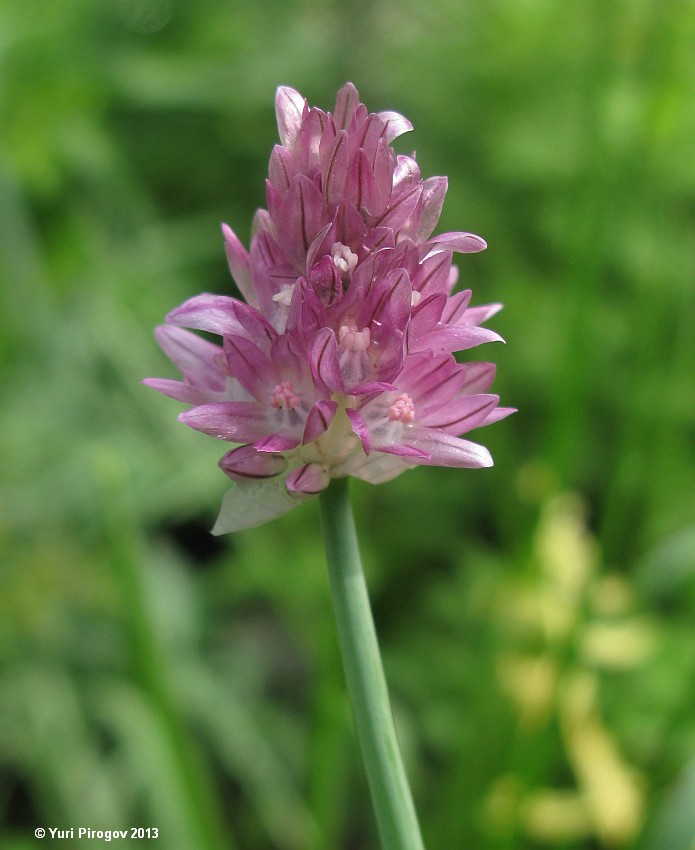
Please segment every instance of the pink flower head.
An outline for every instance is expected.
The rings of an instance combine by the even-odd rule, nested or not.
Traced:
[[[332,477],[352,475],[372,483],[385,482],[417,464],[483,468],[493,464],[487,449],[461,436],[514,412],[498,406],[498,396],[489,393],[496,369],[489,363],[458,363],[452,353],[502,338],[481,326],[501,305],[470,307],[471,291],[453,292],[457,277],[452,254],[478,252],[487,247],[481,237],[458,231],[433,236],[447,188],[446,177],[421,178],[416,159],[394,153],[390,142],[413,127],[404,117],[394,112],[368,113],[351,82],[339,91],[333,113],[313,108],[293,89],[280,86],[275,100],[281,144],[272,149],[266,190],[267,209],[256,213],[250,253],[226,224],[222,226],[230,271],[246,302],[227,296],[204,294],[190,299],[167,315],[167,325],[157,328],[158,343],[183,374],[183,381],[148,379],[144,383],[193,407],[179,416],[191,428],[238,445],[222,457],[220,467],[236,484],[225,498],[213,533],[220,534],[259,524],[287,511],[326,488]],[[184,328],[219,334],[223,345],[215,345]]]

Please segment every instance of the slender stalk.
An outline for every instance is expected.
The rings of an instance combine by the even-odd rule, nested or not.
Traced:
[[[347,479],[335,479],[320,498],[323,533],[333,603],[347,684],[382,844],[384,850],[423,850],[423,844],[409,786],[402,763],[365,582],[349,498]]]

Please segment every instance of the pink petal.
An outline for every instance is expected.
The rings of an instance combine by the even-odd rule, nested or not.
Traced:
[[[386,129],[384,124],[375,113],[369,114],[359,130],[350,134],[349,142],[350,141],[349,156],[351,159],[358,147],[364,151],[371,166],[374,161],[379,143],[384,138]]]
[[[231,479],[239,481],[268,478],[282,473],[287,466],[287,462],[282,456],[259,452],[252,445],[244,445],[230,451],[220,459],[219,466]]]
[[[333,118],[337,130],[348,129],[359,103],[359,95],[357,90],[353,84],[349,82],[342,88],[338,91]]]
[[[394,234],[390,227],[375,227],[369,231],[363,245],[364,250],[367,254],[371,254],[386,248],[391,249],[395,248]]]
[[[222,402],[201,405],[179,414],[179,420],[193,429],[222,440],[247,443],[259,439],[267,430],[267,417],[264,407],[255,402]]]
[[[296,285],[287,318],[286,331],[298,337],[303,341],[311,340],[320,329],[326,325],[324,307],[314,289],[304,278],[300,278]]]
[[[441,293],[431,295],[421,301],[413,311],[408,328],[409,340],[414,339],[431,330],[438,324],[446,304],[447,298],[445,294]]]
[[[338,132],[331,114],[327,113],[325,116],[325,124],[319,143],[319,157],[320,159],[331,146]]]
[[[160,326],[155,329],[155,336],[161,348],[178,368],[189,383],[212,391],[223,391],[228,377],[219,364],[222,351],[220,347],[185,329],[174,326]]]
[[[423,417],[418,417],[418,424],[425,426],[438,429],[447,434],[459,436],[481,425],[499,402],[499,397],[495,395],[481,394],[463,396],[453,399],[438,409]]]
[[[310,179],[300,173],[293,180],[282,203],[280,211],[277,217],[278,238],[297,268],[304,270],[308,250],[317,233],[326,224],[327,210],[323,196]]]
[[[503,305],[498,303],[487,305],[483,305],[476,307],[468,308],[465,313],[463,319],[467,324],[474,325],[480,325],[496,314],[502,309]]]
[[[236,299],[226,296],[214,295],[205,293],[191,298],[169,313],[166,318],[168,324],[202,330],[221,335],[237,334],[252,340],[261,346],[268,343],[276,336],[276,332],[263,316],[251,307]]]
[[[299,438],[285,436],[277,433],[274,433],[256,440],[252,446],[260,452],[281,452],[290,451],[298,446],[300,442]]]
[[[487,243],[480,237],[474,234],[463,232],[449,232],[432,237],[423,247],[428,248],[428,253],[431,254],[441,250],[447,250],[462,253],[476,253],[487,249]]]
[[[235,311],[236,298],[204,293],[189,299],[166,315],[166,321],[173,325],[207,331],[221,335],[227,333],[239,332],[240,326]]]
[[[314,440],[326,431],[330,425],[337,411],[338,407],[337,402],[331,400],[323,399],[315,403],[308,415],[301,443],[306,444]]]
[[[309,364],[304,346],[294,337],[288,334],[283,334],[272,343],[270,354],[270,361],[275,372],[282,375],[283,380],[290,379],[298,385],[304,383],[311,383]]]
[[[403,330],[410,315],[412,290],[409,276],[405,268],[394,268],[382,279],[375,279],[371,288],[357,317],[357,324],[361,327],[366,327],[373,323],[379,325],[385,333],[391,332],[395,329]]]
[[[380,452],[395,455],[399,457],[413,460],[419,463],[421,463],[431,458],[428,452],[409,444],[403,444],[399,445],[382,445],[374,448]]]
[[[394,200],[393,195],[386,212],[374,223],[377,225],[390,227],[395,233],[406,223],[417,207],[422,191],[422,186],[417,184],[398,195]]]
[[[390,201],[392,190],[392,154],[384,139],[381,139],[378,144],[373,166],[374,180],[374,186],[369,209],[374,217],[382,214]]]
[[[336,233],[338,241],[350,247],[357,253],[359,253],[360,247],[367,233],[367,229],[359,212],[350,204],[346,202],[341,202],[336,206],[335,217]]]
[[[496,367],[494,363],[476,362],[466,363],[466,370],[465,381],[461,389],[467,393],[477,393],[486,392],[491,386],[494,380],[496,372]]]
[[[447,294],[451,295],[458,281],[459,275],[459,269],[455,266],[451,266],[449,273],[449,277],[447,283]]]
[[[456,325],[461,323],[472,324],[477,323],[465,321],[464,317],[471,299],[471,290],[464,290],[449,297],[442,312],[441,320],[443,324],[452,325]]]
[[[319,164],[319,148],[321,136],[326,125],[327,117],[323,110],[313,108],[304,112],[300,130],[295,140],[292,155],[295,172],[307,175],[314,174]]]
[[[412,237],[415,243],[419,244],[427,240],[439,221],[448,184],[446,177],[430,177],[422,183],[422,194],[420,202],[421,213],[419,225]]]
[[[269,164],[269,179],[275,189],[281,194],[285,192],[289,187],[292,178],[296,172],[294,167],[292,154],[287,148],[280,145],[275,145],[271,153]]]
[[[433,294],[441,292],[446,293],[452,257],[451,253],[443,251],[423,259],[413,277],[413,288],[421,293],[423,298]]]
[[[408,188],[420,183],[420,170],[414,158],[403,155],[398,155],[396,165],[393,176],[393,189],[395,193],[399,194]]]
[[[224,338],[224,349],[229,370],[250,393],[262,404],[267,402],[269,383],[272,387],[273,371],[271,362],[258,347],[241,336],[237,335],[229,335]]]
[[[282,205],[283,201],[286,196],[286,192],[282,192],[268,179],[265,184],[266,192],[266,203],[268,210],[270,223],[272,232],[275,234],[276,226],[280,219],[282,214]]]
[[[329,307],[341,299],[343,295],[343,286],[340,273],[330,255],[324,255],[320,261],[313,266],[309,278],[309,282],[314,291],[326,307]]]
[[[429,428],[413,426],[409,432],[409,444],[426,455],[420,462],[426,465],[436,465],[467,468],[479,468],[493,466],[493,461],[487,449],[475,443]]]
[[[501,420],[514,413],[518,412],[516,408],[509,408],[497,407],[492,410],[480,425],[487,425]]]
[[[414,130],[410,121],[399,113],[391,111],[383,111],[376,114],[386,126],[385,136],[389,145],[394,139],[405,133]]]
[[[397,380],[400,389],[406,391],[413,401],[419,418],[427,413],[444,405],[460,391],[466,379],[467,365],[458,364],[451,354],[435,355],[426,353],[421,355],[410,355],[406,360],[403,371]]]
[[[269,323],[257,310],[240,302],[236,302],[235,307],[235,313],[241,329],[241,331],[239,335],[256,345],[265,353],[277,338],[277,333]]]
[[[391,193],[391,185],[390,174],[387,174],[387,183],[377,183],[368,154],[360,147],[353,155],[345,184],[345,196],[361,213],[373,216],[382,213]]]
[[[269,229],[264,229],[254,234],[251,244],[250,259],[251,263],[252,275],[270,266],[286,264],[286,259]],[[268,215],[268,222],[271,226],[273,224]]]
[[[328,328],[322,328],[315,337],[308,351],[309,360],[315,380],[324,385],[332,392],[344,393],[345,389],[343,382],[337,350],[337,342],[334,332]]]
[[[392,382],[401,369],[404,356],[404,331],[407,325],[411,309],[411,287],[409,277],[405,269],[397,268],[388,273],[385,278],[372,288],[357,318],[357,325],[361,328],[370,327],[371,339],[370,349],[378,352],[378,357],[372,361],[371,367],[360,375],[354,375],[352,385],[374,380]]]
[[[353,431],[359,439],[365,454],[369,455],[371,447],[371,439],[368,427],[366,422],[362,415],[357,410],[350,408],[346,408],[346,413],[351,425]]]
[[[395,247],[393,265],[405,268],[411,278],[416,275],[419,269],[419,252],[417,247],[410,238],[401,238],[403,234],[400,233],[398,242]]]
[[[350,134],[357,134],[368,118],[369,113],[365,105],[361,103],[359,103],[356,108],[348,130]]]
[[[147,378],[142,380],[143,384],[157,391],[166,396],[190,405],[199,405],[219,400],[223,393],[219,393],[212,391],[203,389],[184,382],[168,379]]]
[[[321,171],[323,192],[329,205],[337,202],[342,198],[348,171],[348,138],[346,130],[340,130],[328,149],[321,151]]]
[[[505,342],[498,334],[488,329],[465,325],[466,326],[442,326],[420,336],[410,344],[410,353],[430,351],[434,354],[447,353],[466,350],[488,342]]]
[[[330,476],[326,470],[319,464],[315,463],[310,463],[296,469],[287,476],[285,483],[288,493],[309,496],[315,495],[326,489],[330,482]]]
[[[353,272],[352,281],[346,295],[356,307],[360,306],[368,295],[378,286],[380,281],[393,269],[395,249],[391,248],[383,248],[377,251],[368,253]],[[347,303],[342,306],[347,307]]]
[[[300,93],[290,87],[280,86],[277,90],[275,104],[279,135],[284,146],[291,149],[301,126],[305,100]]]
[[[374,178],[370,162],[364,150],[358,149],[355,153],[350,163],[345,188],[346,198],[361,212],[369,214],[371,211],[373,198],[375,191]]]
[[[257,209],[254,215],[252,223],[252,238],[265,231],[269,231],[271,228],[271,223],[270,216],[267,210],[263,209]]]
[[[309,276],[313,267],[317,262],[317,258],[323,259],[325,255],[328,255],[333,244],[338,241],[336,222],[334,216],[333,220],[324,225],[317,233],[307,251],[306,260],[306,269]]]
[[[368,381],[351,387],[350,390],[351,395],[360,395],[358,396],[377,394],[384,392],[391,392],[398,391],[398,387],[390,383],[382,381]]]
[[[238,238],[227,224],[222,223],[221,227],[225,241],[225,249],[231,274],[239,290],[248,304],[258,306],[252,284],[250,266],[250,256]]]

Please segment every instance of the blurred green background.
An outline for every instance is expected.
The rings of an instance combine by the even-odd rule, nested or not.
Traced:
[[[275,135],[273,100],[276,85],[289,84],[327,110],[344,81],[353,80],[370,110],[400,110],[416,125],[399,149],[417,149],[423,175],[448,174],[450,190],[439,229],[468,229],[487,238],[490,250],[458,261],[477,304],[501,300],[506,310],[491,323],[509,342],[474,352],[499,364],[496,390],[519,414],[476,435],[496,457],[492,471],[417,469],[382,487],[353,486],[358,526],[400,735],[428,850],[693,849],[695,840],[695,288],[695,5],[684,0],[468,0],[283,0],[0,0],[0,806],[3,849],[38,848],[33,829],[158,827],[160,850],[377,850],[376,832],[346,703],[314,502],[267,526],[217,540],[208,535],[227,482],[215,463],[225,447],[176,423],[180,405],[139,385],[142,376],[176,376],[153,340],[152,329],[175,304],[200,291],[232,293],[218,223],[226,220],[247,243]],[[67,838],[61,848],[99,845]]]

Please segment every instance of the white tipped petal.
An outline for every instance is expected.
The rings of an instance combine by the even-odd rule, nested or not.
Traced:
[[[413,130],[413,126],[411,122],[401,114],[391,111],[383,111],[376,114],[383,121],[386,126],[386,139],[389,144],[396,138],[405,133]]]
[[[300,130],[305,101],[301,94],[291,87],[279,86],[276,95],[276,114],[280,139],[284,146],[291,149]]]
[[[437,430],[424,427],[413,427],[410,433],[409,443],[418,449],[426,452],[430,455],[429,459],[417,460],[418,463],[427,465],[472,468],[481,468],[493,466],[493,460],[488,450],[479,444],[447,434]]]

